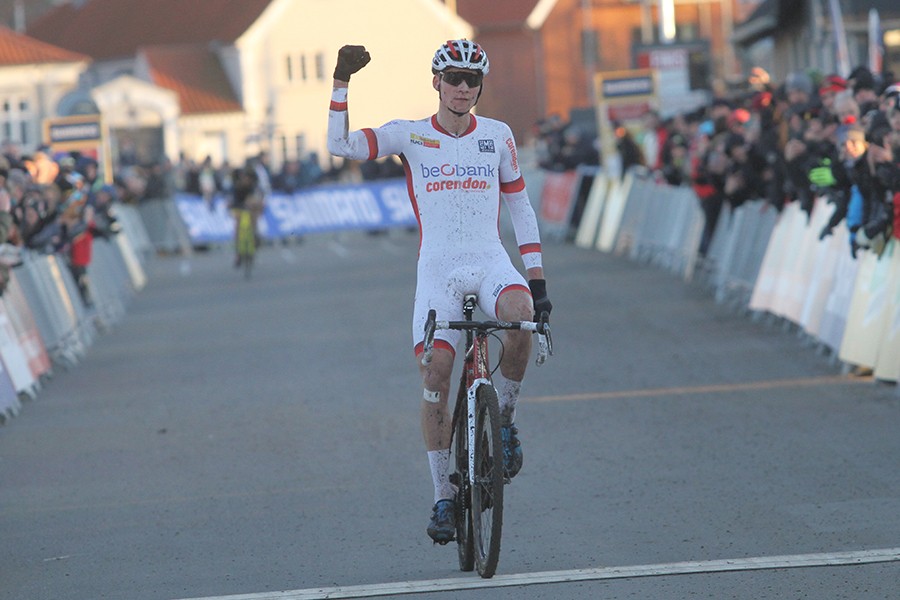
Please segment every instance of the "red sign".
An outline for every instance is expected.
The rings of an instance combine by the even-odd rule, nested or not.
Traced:
[[[629,121],[639,119],[645,115],[652,109],[648,102],[640,102],[640,103],[617,105],[608,105],[608,117],[610,121]]]
[[[540,215],[543,221],[553,223],[567,223],[573,197],[574,186],[577,180],[576,171],[567,171],[565,172],[548,172],[545,177],[541,195]]]

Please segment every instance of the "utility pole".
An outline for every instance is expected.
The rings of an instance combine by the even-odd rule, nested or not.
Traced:
[[[14,6],[14,14],[13,18],[14,30],[19,33],[24,33],[26,29],[26,18],[24,4],[24,0],[16,0]]]
[[[587,95],[589,106],[594,106],[596,101],[594,87],[594,78],[596,71],[596,59],[598,51],[598,44],[597,35],[593,25],[592,0],[582,0],[581,6],[582,12],[582,50],[583,60],[587,77]]]

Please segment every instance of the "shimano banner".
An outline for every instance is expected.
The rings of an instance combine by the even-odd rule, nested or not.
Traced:
[[[353,229],[368,230],[418,226],[410,201],[405,179],[392,179],[358,184],[319,186],[291,194],[273,193],[266,200],[264,215],[259,221],[259,234],[266,239],[275,239],[295,235]],[[227,197],[217,197],[212,206],[204,203],[201,197],[189,194],[177,194],[175,198],[179,213],[187,227],[192,243],[200,244],[232,241],[234,234],[234,218],[229,210]]]

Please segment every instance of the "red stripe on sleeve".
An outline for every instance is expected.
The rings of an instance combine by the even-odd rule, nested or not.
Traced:
[[[332,100],[330,104],[330,110],[335,111],[347,111],[348,105],[347,101],[339,102]]]
[[[516,180],[511,182],[501,183],[501,193],[514,193],[519,192],[525,189],[524,177],[520,177]]]
[[[378,144],[376,135],[373,129],[366,128],[362,130],[367,140],[368,144],[369,151],[369,155],[368,160],[375,160],[378,156]]]
[[[520,254],[523,255],[531,253],[541,253],[541,243],[530,243],[528,244],[524,244],[519,247]]]

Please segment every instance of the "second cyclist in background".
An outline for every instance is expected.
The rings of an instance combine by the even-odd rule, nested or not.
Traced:
[[[514,137],[506,123],[471,113],[482,92],[483,77],[489,72],[489,60],[483,48],[470,40],[450,40],[438,48],[431,61],[432,85],[439,98],[437,114],[418,120],[394,120],[378,128],[349,131],[348,91],[350,76],[367,65],[371,57],[363,46],[344,46],[338,53],[328,125],[328,148],[333,155],[355,160],[369,160],[393,154],[400,155],[406,171],[410,198],[420,226],[420,243],[411,340],[418,360],[427,314],[433,307],[439,320],[461,320],[464,294],[477,293],[480,309],[492,319],[508,321],[528,320],[552,308],[546,291],[538,226],[518,163]],[[427,533],[436,542],[445,543],[455,537],[455,487],[450,481],[451,420],[447,407],[452,367],[460,332],[443,330],[436,334],[432,361],[425,367],[417,360],[423,381],[422,426],[434,490],[434,504]],[[492,378],[500,401],[505,470],[512,479],[522,466],[522,449],[515,423],[516,405],[531,350],[531,333],[518,331],[506,332],[502,362]],[[498,223],[501,197],[509,210],[527,279],[514,267],[499,238]]]
[[[235,268],[239,268],[242,261],[239,242],[240,228],[240,223],[242,212],[246,211],[250,216],[255,243],[259,241],[255,239],[258,219],[262,213],[264,206],[263,196],[259,188],[259,178],[253,166],[249,162],[246,166],[234,169],[232,176],[233,185],[231,203],[230,207],[235,220],[235,236],[234,240],[235,250],[235,259],[234,264]]]

